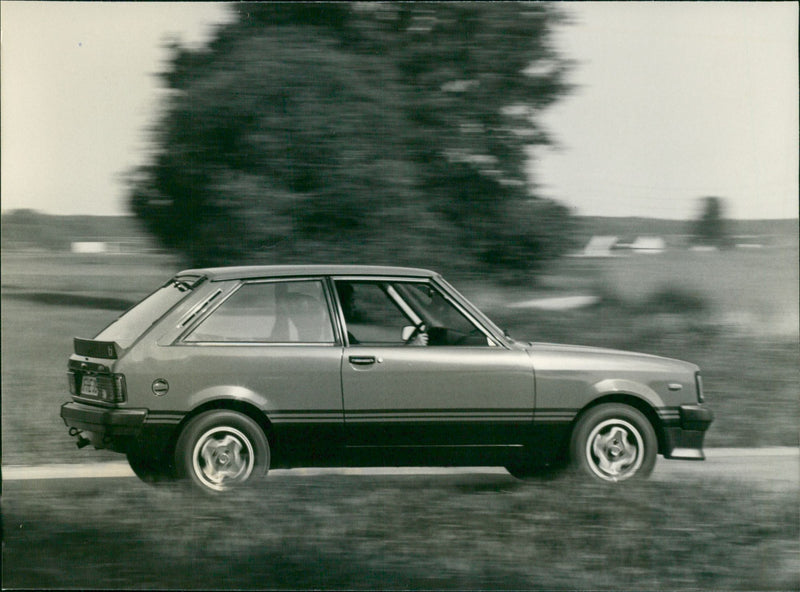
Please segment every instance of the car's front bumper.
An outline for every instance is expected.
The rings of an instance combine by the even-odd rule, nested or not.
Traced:
[[[664,457],[669,459],[704,460],[703,445],[705,434],[713,420],[713,414],[710,409],[697,405],[684,405],[679,408],[679,425],[669,425],[664,427]]]

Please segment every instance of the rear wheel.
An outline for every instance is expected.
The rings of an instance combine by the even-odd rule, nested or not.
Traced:
[[[227,410],[213,410],[201,414],[191,420],[183,430],[178,440],[175,453],[175,463],[178,475],[191,481],[193,485],[208,493],[219,493],[238,487],[251,484],[264,476],[268,470],[270,462],[270,449],[264,432],[254,420],[239,412]]]
[[[654,429],[646,417],[635,408],[624,404],[610,403],[591,408],[580,418],[573,432],[570,447],[571,459],[577,469],[600,481],[615,482],[635,478],[644,478],[650,475],[655,465],[657,450],[657,440]]]

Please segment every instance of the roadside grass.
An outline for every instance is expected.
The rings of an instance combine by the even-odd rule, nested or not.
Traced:
[[[428,476],[325,476],[313,478],[268,478],[259,491],[239,491],[222,500],[174,489],[155,489],[134,481],[101,481],[81,487],[79,496],[69,494],[69,481],[40,487],[34,495],[21,495],[22,483],[10,483],[11,494],[3,497],[3,583],[7,588],[334,589],[487,589],[788,590],[800,587],[800,539],[796,492],[777,492],[725,481],[687,480],[677,483],[636,482],[619,488],[567,478],[554,482],[519,482],[505,475],[464,475]]]

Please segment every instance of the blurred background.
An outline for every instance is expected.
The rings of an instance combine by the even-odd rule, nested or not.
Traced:
[[[115,459],[111,453],[77,454],[56,412],[67,394],[64,373],[73,335],[89,337],[181,268],[204,265],[343,262],[419,266],[438,270],[516,338],[610,346],[687,359],[702,366],[709,403],[718,417],[706,439],[710,447],[797,446],[800,338],[798,282],[798,7],[790,3],[82,3],[2,2],[2,448],[4,465]],[[683,571],[675,566],[642,581],[652,557],[637,557],[641,570],[609,578],[611,589],[629,585],[797,587],[796,503],[792,531],[782,530],[786,515],[767,514],[770,532],[736,561],[752,578],[697,562]],[[721,503],[718,518],[740,515],[752,490],[730,498],[725,485],[697,486],[692,503]],[[452,578],[432,581],[438,586],[506,582],[525,588],[526,579],[472,579],[474,572],[448,563]],[[696,557],[706,556],[712,543],[690,526],[706,506],[683,520]],[[584,587],[595,584],[591,547],[582,547]],[[545,524],[549,537],[592,519],[573,515],[568,524]],[[627,500],[644,506],[667,502],[650,490]],[[53,581],[32,567],[24,585],[41,586]],[[725,541],[732,544],[746,528],[736,522]],[[406,580],[366,579],[379,588]],[[785,497],[765,505],[785,514]],[[749,569],[777,558],[774,571]],[[93,581],[123,587],[135,579]],[[610,506],[604,528],[617,529]],[[571,580],[542,579],[556,588]],[[363,494],[378,505],[380,494]]]

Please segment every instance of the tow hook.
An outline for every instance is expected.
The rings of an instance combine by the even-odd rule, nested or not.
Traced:
[[[69,430],[69,435],[77,438],[76,445],[80,450],[85,447],[91,443],[90,440],[82,436],[82,431],[72,426]]]

